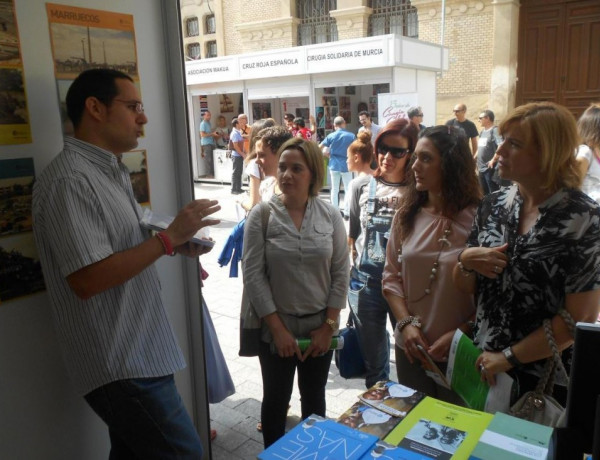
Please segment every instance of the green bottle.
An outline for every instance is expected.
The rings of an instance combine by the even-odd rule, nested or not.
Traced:
[[[329,349],[334,350],[342,349],[344,345],[344,341],[343,337],[339,336],[333,336],[331,342]],[[303,353],[309,346],[311,342],[311,338],[297,338],[296,342]],[[274,343],[270,343],[271,353],[277,353],[277,351]]]

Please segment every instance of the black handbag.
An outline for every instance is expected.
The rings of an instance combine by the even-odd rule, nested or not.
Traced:
[[[335,363],[341,376],[346,379],[357,378],[364,378],[366,371],[365,365],[361,350],[357,332],[354,326],[353,312],[351,310],[345,327],[339,331],[339,336],[343,338],[344,342],[343,348],[335,351]]]

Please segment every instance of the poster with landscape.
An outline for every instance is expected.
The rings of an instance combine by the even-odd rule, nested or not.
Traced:
[[[0,236],[31,231],[32,227],[31,204],[34,179],[34,165],[33,158],[14,159],[0,160]]]
[[[0,305],[4,302],[45,290],[45,286],[40,263],[32,232],[0,238]]]
[[[32,142],[25,85],[25,79],[20,49],[20,42],[15,11],[14,0],[0,0],[0,145],[24,144]]]
[[[72,82],[82,71],[94,68],[108,68],[121,71],[131,77],[140,91],[140,84],[133,15],[47,3],[46,7],[49,24],[51,45],[58,91],[64,134],[72,134],[72,126],[66,115],[65,99],[66,93]]]
[[[149,178],[147,166],[147,155],[146,150],[133,150],[122,155],[122,163],[128,168],[134,195],[138,203],[142,206],[150,206],[150,199]]]

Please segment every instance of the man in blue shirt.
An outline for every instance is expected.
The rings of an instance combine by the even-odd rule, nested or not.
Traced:
[[[346,130],[346,123],[343,117],[339,116],[334,119],[334,125],[335,131],[327,136],[319,146],[324,151],[324,155],[329,157],[329,168],[331,180],[331,202],[334,206],[339,208],[339,197],[340,179],[343,181],[345,194],[349,188],[349,184],[353,177],[353,173],[348,171],[347,164],[347,150],[349,146],[355,139],[355,135]],[[348,195],[345,199],[351,199]]]
[[[203,120],[200,124],[201,148],[201,156],[205,159],[207,167],[206,175],[214,175],[213,162],[213,150],[215,149],[216,145],[215,139],[220,137],[220,135],[217,131],[213,131],[210,121],[211,117],[211,111],[204,111]]]

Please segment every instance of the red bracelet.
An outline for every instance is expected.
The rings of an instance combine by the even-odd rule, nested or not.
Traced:
[[[171,241],[168,235],[164,232],[160,232],[155,235],[157,236],[163,247],[166,255],[172,256],[176,255],[176,253],[174,249]]]

